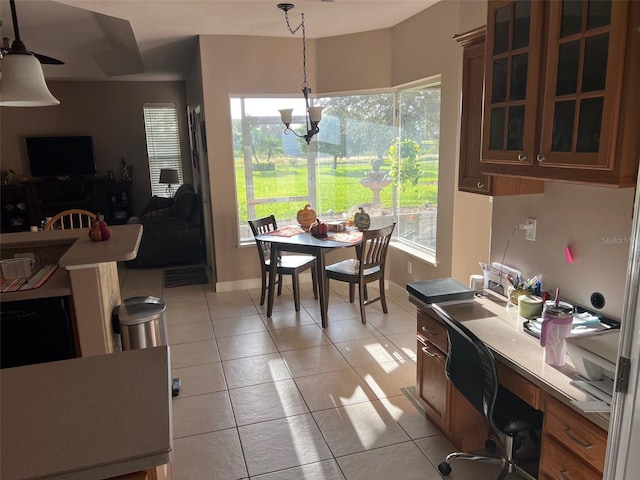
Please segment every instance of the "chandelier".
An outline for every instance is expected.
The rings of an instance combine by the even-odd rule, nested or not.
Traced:
[[[294,29],[290,26],[288,11],[294,8],[294,4],[288,3],[281,3],[276,6],[284,12],[288,29],[291,34],[296,34],[298,30],[302,29],[303,63],[303,73],[302,92],[305,98],[306,110],[306,124],[307,134],[300,135],[290,128],[293,109],[285,109],[279,110],[283,124],[285,125],[285,134],[292,133],[298,137],[305,139],[308,145],[312,137],[319,132],[319,123],[321,119],[322,111],[322,107],[317,106],[313,107],[309,105],[309,95],[311,91],[307,81],[306,62],[306,35],[304,19],[304,14],[301,14],[301,23]]]

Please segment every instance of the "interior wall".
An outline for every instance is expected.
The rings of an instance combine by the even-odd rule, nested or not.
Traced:
[[[483,23],[486,15],[486,2],[478,2],[479,7],[468,8],[466,2],[446,1],[439,3],[392,29],[307,41],[307,62],[309,82],[315,92],[325,93],[364,90],[404,84],[439,75],[442,80],[442,93],[438,232],[437,245],[437,264],[427,262],[424,257],[394,249],[389,252],[389,280],[399,284],[452,275],[454,225],[458,224],[455,200],[459,121],[459,99],[462,51],[453,39],[454,35]],[[290,73],[301,71],[300,39],[230,36],[203,36],[200,40],[205,110],[207,114],[207,134],[211,145],[216,145],[215,155],[210,157],[210,170],[216,174],[211,189],[217,258],[218,282],[240,287],[245,280],[258,278],[257,261],[247,261],[247,247],[237,247],[237,233],[234,227],[237,216],[229,108],[229,94],[289,94],[299,91],[301,78]],[[463,275],[477,265],[478,257],[485,259],[488,251],[488,240],[465,248]],[[461,210],[462,222],[465,226],[468,218],[488,218],[486,213],[479,217],[466,207]],[[489,238],[490,221],[478,228],[473,233],[479,238]],[[486,198],[474,202],[486,209]],[[407,274],[407,261],[411,261],[413,273]],[[251,246],[251,259],[255,255]]]
[[[144,103],[168,102],[176,104],[179,118],[184,177],[186,182],[192,182],[186,114],[185,82],[100,82],[48,81],[48,87],[61,104],[56,106],[27,108],[1,107],[0,145],[0,160],[2,169],[11,169],[21,177],[30,175],[24,137],[29,136],[70,135],[92,135],[97,174],[106,176],[108,170],[114,170],[118,179],[122,158],[134,168],[133,197],[135,214],[143,209],[151,194],[143,114]]]
[[[206,128],[209,147],[209,169],[211,173],[211,196],[216,259],[217,289],[247,288],[247,280],[258,279],[260,275],[257,250],[254,245],[238,246],[236,191],[229,98],[232,94],[257,95],[287,95],[300,91],[302,79],[302,62],[299,38],[283,38],[240,36],[201,36],[200,41],[200,59],[202,67],[203,89],[203,104],[207,119]],[[315,85],[315,42],[307,42],[307,70],[309,85]]]
[[[529,277],[539,273],[543,275],[543,289],[552,292],[557,288],[561,288],[561,297],[571,302],[591,308],[590,297],[593,292],[603,293],[606,303],[601,312],[617,319],[621,319],[631,233],[634,195],[634,188],[619,189],[546,182],[545,193],[520,197],[502,197],[494,199],[493,230],[491,252],[491,260],[500,262],[505,255],[504,263],[522,270],[524,276]],[[516,230],[505,254],[508,239],[517,224],[524,223],[527,217],[537,218],[536,241],[525,240],[523,230]],[[568,245],[572,253],[573,263],[568,263],[565,256],[565,249]]]

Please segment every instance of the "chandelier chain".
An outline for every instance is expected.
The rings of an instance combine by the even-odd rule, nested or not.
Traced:
[[[288,29],[291,34],[295,35],[298,31],[298,30],[302,29],[303,61],[303,82],[302,84],[303,90],[308,90],[309,88],[307,80],[306,63],[306,32],[304,18],[304,13],[301,14],[301,22],[294,30],[291,26],[288,15],[288,11],[285,10],[285,17]]]

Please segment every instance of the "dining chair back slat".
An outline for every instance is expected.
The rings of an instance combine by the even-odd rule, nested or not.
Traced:
[[[61,212],[52,217],[42,228],[46,231],[57,229],[73,229],[90,228],[97,217],[97,215],[89,211],[81,209],[70,209]]]
[[[315,257],[308,255],[287,255],[278,257],[276,269],[277,278],[269,279],[269,281],[274,281],[278,286],[278,295],[280,296],[282,292],[282,275],[291,275],[292,279],[292,287],[294,299],[295,310],[300,312],[299,274],[304,271],[311,269],[314,298],[318,298],[316,263]],[[260,305],[264,305],[268,285],[267,280],[271,270],[271,243],[255,239],[260,259],[261,271],[261,294]],[[277,230],[277,223],[274,214],[270,216],[258,219],[248,221],[254,236],[265,235],[273,231]]]
[[[349,283],[349,299],[352,304],[355,298],[355,286],[358,285],[360,310],[362,323],[366,324],[365,306],[377,301],[381,302],[384,314],[388,314],[384,285],[384,279],[386,258],[393,231],[395,227],[395,222],[391,225],[377,230],[371,230],[363,232],[361,243],[356,246],[356,259],[350,259],[330,265],[325,268],[327,278]],[[367,284],[377,280],[379,284],[379,295],[373,299],[368,299]]]

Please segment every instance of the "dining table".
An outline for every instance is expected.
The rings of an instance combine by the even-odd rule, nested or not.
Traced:
[[[271,244],[270,255],[270,269],[268,288],[267,317],[271,317],[273,312],[274,295],[277,271],[277,260],[282,252],[290,252],[313,255],[315,259],[322,328],[326,328],[328,324],[328,281],[325,270],[325,255],[332,250],[356,246],[361,243],[362,233],[357,231],[329,232],[326,237],[318,237],[297,227],[282,227],[266,234],[256,235],[256,240],[267,242]]]

